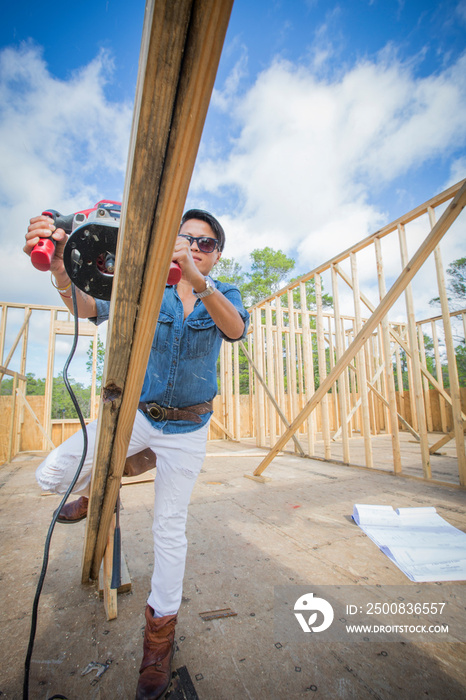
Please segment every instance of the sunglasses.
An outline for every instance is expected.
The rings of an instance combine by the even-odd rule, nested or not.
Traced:
[[[196,241],[199,251],[205,253],[212,253],[218,246],[218,241],[217,239],[205,236],[197,237],[186,234],[178,234],[179,236],[189,240],[190,246]]]

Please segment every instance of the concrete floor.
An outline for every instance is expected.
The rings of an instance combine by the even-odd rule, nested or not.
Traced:
[[[188,521],[189,547],[183,599],[176,636],[178,649],[174,659],[174,680],[170,700],[264,700],[310,698],[325,700],[353,698],[358,700],[431,698],[436,700],[466,698],[466,645],[461,643],[314,643],[311,653],[297,632],[294,641],[274,629],[274,586],[349,584],[415,585],[350,521],[354,503],[386,504],[398,508],[432,504],[448,522],[466,532],[465,492],[448,486],[440,487],[380,473],[282,454],[275,459],[264,474],[272,479],[264,485],[243,477],[258,465],[264,453],[249,443],[209,442],[208,455],[193,494]],[[59,693],[70,700],[124,700],[134,697],[142,648],[145,601],[149,590],[152,561],[151,518],[153,483],[135,483],[123,487],[121,521],[123,545],[132,581],[132,592],[118,596],[118,618],[108,623],[96,586],[80,586],[84,522],[71,526],[56,525],[47,575],[40,602],[38,625],[31,668],[29,698],[46,700]],[[32,603],[42,562],[42,550],[51,515],[60,500],[56,495],[41,496],[33,476],[41,454],[23,454],[0,468],[0,520],[2,532],[2,582],[0,600],[2,615],[0,697],[15,700],[22,697],[23,670],[29,634]],[[231,608],[237,615],[203,622],[200,612]],[[95,671],[81,675],[91,661],[109,666],[98,680]]]

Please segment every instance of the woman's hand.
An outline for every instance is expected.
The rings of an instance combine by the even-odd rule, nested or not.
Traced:
[[[63,262],[63,252],[68,237],[63,229],[56,228],[51,218],[43,215],[31,218],[26,235],[26,243],[23,250],[28,256],[31,256],[32,251],[41,238],[47,238],[51,237],[56,243],[55,252],[51,262],[50,271],[55,275],[61,275],[66,274]]]

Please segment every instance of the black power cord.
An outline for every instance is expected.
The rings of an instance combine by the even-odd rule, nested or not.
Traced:
[[[83,450],[81,459],[74,477],[53,517],[48,531],[45,543],[42,568],[37,586],[32,610],[30,636],[25,662],[25,667],[23,687],[23,700],[28,700],[29,694],[29,678],[31,659],[32,655],[37,624],[39,601],[47,569],[51,539],[59,513],[66,502],[74,487],[80,475],[87,452],[88,444],[87,430],[83,416],[77,400],[71,388],[68,378],[68,369],[77,347],[79,328],[76,294],[75,286],[72,284],[73,315],[74,313],[74,337],[72,347],[63,369],[63,379],[79,418],[83,434]],[[57,698],[63,698],[66,700],[65,696],[59,694],[52,697]]]

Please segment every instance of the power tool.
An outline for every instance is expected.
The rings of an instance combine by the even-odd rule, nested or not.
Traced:
[[[64,216],[52,208],[41,213],[52,218],[56,227],[64,230],[69,236],[65,246],[63,259],[66,271],[72,282],[81,290],[95,298],[110,300],[111,296],[115,266],[115,257],[122,203],[110,200],[101,200],[94,207]],[[51,238],[41,238],[31,253],[31,263],[39,270],[48,272],[55,251],[56,241]],[[181,277],[181,269],[177,263],[171,262],[167,284],[174,285],[178,283]]]

